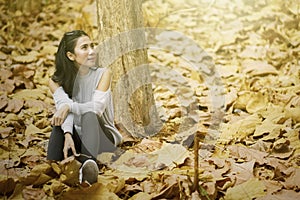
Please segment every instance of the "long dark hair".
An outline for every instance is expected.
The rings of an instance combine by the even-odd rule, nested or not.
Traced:
[[[81,30],[75,30],[70,32],[66,32],[60,42],[58,48],[58,50],[55,57],[55,66],[56,70],[52,76],[52,80],[62,86],[64,90],[68,95],[71,99],[75,79],[78,71],[77,67],[76,67],[74,62],[70,60],[67,56],[67,52],[69,52],[74,53],[74,49],[77,43],[78,38],[82,36],[88,36],[88,34]]]

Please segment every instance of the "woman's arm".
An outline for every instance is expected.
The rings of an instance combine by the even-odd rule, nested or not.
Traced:
[[[57,110],[61,108],[62,106],[67,105],[68,105],[73,102],[68,96],[62,87],[60,86],[52,80],[50,80],[49,83],[49,87],[51,92],[52,92],[55,103],[56,108]]]
[[[97,89],[97,90],[105,92],[106,91],[110,88],[111,82],[111,78],[112,74],[110,69],[106,69],[101,78],[98,84]]]
[[[84,103],[80,103],[74,102],[70,104],[71,112],[79,115],[83,114],[87,112],[94,112],[99,115],[102,115],[106,107],[111,94],[110,92],[111,76],[111,72],[108,68],[103,74],[98,84],[97,88],[94,92],[94,94],[92,100],[88,102]]]
[[[59,87],[60,86],[51,79],[49,81],[49,87],[52,94],[56,91],[57,87],[58,89]]]
[[[61,126],[62,130],[63,128],[64,133],[68,133],[67,132],[72,134],[73,130],[73,117],[74,117],[72,113],[69,113],[70,108],[69,105],[72,101],[64,91],[62,87],[61,87],[56,83],[52,80],[50,78],[49,85],[50,90],[53,94],[53,97],[55,102],[56,110],[53,117],[51,121],[52,125],[57,126]]]
[[[50,91],[52,92],[54,98],[55,104],[57,110],[54,114],[53,118],[52,119],[52,125],[57,126],[61,126],[62,129],[65,135],[64,147],[63,150],[64,157],[66,160],[68,153],[68,151],[70,148],[74,155],[77,155],[74,143],[72,136],[73,132],[73,123],[74,115],[71,113],[69,113],[70,108],[68,104],[68,103],[73,102],[72,101],[64,91],[62,87],[61,87],[56,83],[50,79],[49,84]]]

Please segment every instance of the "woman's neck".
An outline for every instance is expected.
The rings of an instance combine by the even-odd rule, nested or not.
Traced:
[[[89,70],[89,67],[80,67],[78,72],[80,76],[84,76],[84,75],[88,74]]]

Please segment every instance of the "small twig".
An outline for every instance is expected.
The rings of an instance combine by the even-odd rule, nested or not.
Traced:
[[[197,191],[199,194],[199,168],[198,170],[199,166],[199,138],[197,133],[195,133],[194,136],[194,182],[193,191]]]
[[[199,149],[200,147],[199,142],[200,144],[199,138],[199,134],[197,131],[194,135],[194,182],[192,191],[195,192],[196,192],[201,196],[207,197],[205,198],[208,200],[210,200],[210,198],[207,192],[203,187],[199,185]]]

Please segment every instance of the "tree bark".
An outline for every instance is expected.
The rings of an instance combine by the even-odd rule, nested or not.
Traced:
[[[145,33],[143,27],[142,0],[97,0],[98,23],[99,29],[99,65],[103,67],[111,67],[113,74],[112,88],[113,92],[116,125],[123,131],[135,137],[143,137],[153,135],[158,132],[161,127],[161,122],[158,116],[155,105],[152,89],[150,73],[147,65],[148,61],[147,52],[145,44]]]

